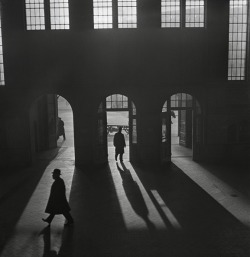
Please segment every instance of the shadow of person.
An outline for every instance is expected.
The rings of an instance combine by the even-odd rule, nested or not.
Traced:
[[[58,256],[57,252],[55,250],[51,250],[51,233],[50,226],[48,226],[44,228],[39,234],[39,235],[43,235],[44,245],[44,250],[43,257],[54,257]]]
[[[59,251],[58,256],[72,256],[73,244],[73,240],[74,226],[70,226],[72,227],[66,227],[68,228],[64,229],[62,236],[62,244]]]
[[[62,243],[59,251],[51,250],[51,233],[50,226],[46,226],[39,234],[39,235],[43,235],[44,244],[44,248],[43,257],[52,257],[67,256],[71,256],[71,254],[72,246],[71,248],[72,242],[72,237],[74,228],[73,227],[69,227],[66,229],[64,229],[62,236]]]
[[[118,163],[117,164],[117,168],[120,173],[122,180],[124,190],[128,200],[130,202],[131,206],[137,215],[141,217],[145,222],[149,230],[154,231],[155,227],[148,217],[149,212],[143,197],[140,189],[137,183],[133,178],[130,172],[122,162],[121,164],[122,168],[120,167]]]

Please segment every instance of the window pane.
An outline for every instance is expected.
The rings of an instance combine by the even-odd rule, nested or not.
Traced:
[[[245,78],[246,49],[247,29],[247,12],[248,4],[247,0],[230,0],[229,26],[229,41],[228,64],[228,80],[244,80]]]
[[[127,109],[128,107],[128,98],[119,94],[115,94],[106,98],[106,108],[109,109]]]
[[[185,23],[185,27],[204,27],[205,25],[205,18],[204,14],[205,10],[204,0],[186,0],[186,12]]]
[[[180,27],[180,0],[162,0],[161,3],[161,27]]]
[[[167,101],[166,101],[163,106],[162,111],[163,112],[167,112]]]
[[[175,108],[186,107],[192,107],[193,105],[193,99],[191,95],[184,93],[180,93],[176,94],[172,96],[171,97],[171,108],[177,107]]]
[[[137,142],[137,132],[136,119],[133,119],[132,128],[132,143],[136,144]]]
[[[137,4],[136,0],[118,0],[118,28],[136,28],[137,26]]]
[[[43,0],[26,0],[25,4],[26,10],[26,22],[27,30],[44,30],[45,28],[44,8],[44,4]]]
[[[136,108],[133,102],[132,103],[132,114],[135,115],[136,115]]]
[[[103,29],[112,28],[113,24],[112,23],[113,18],[112,15],[112,0],[94,0],[93,5],[94,11],[93,9],[94,15],[94,29]]]
[[[68,0],[50,0],[50,8],[51,28],[52,30],[61,29],[69,29],[69,9]]]

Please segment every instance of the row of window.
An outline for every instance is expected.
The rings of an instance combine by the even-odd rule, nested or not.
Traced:
[[[137,0],[93,0],[93,19],[94,29],[109,29],[117,26],[119,28],[137,28]],[[46,16],[49,16],[50,20],[49,28],[53,30],[62,29],[70,29],[69,16],[69,7],[68,0],[51,0],[47,3],[42,0],[25,0],[26,8],[26,18],[27,30],[44,30],[46,27]],[[205,7],[204,0],[186,0],[183,8],[181,0],[161,0],[161,26],[164,28],[169,27],[181,27],[182,25],[186,27],[205,27]],[[185,16],[185,24],[182,24],[181,20],[181,16]]]
[[[50,24],[48,24],[52,30],[61,29],[69,29],[69,9],[68,0],[50,0],[49,2],[49,6],[46,5],[44,0],[27,0],[25,1],[26,13],[26,22],[27,30],[44,30],[46,27],[46,23],[45,25],[46,20],[45,16],[49,15],[50,19]]]
[[[203,0],[186,0],[184,8],[182,7],[182,3],[184,3],[180,0],[162,0],[161,3],[161,26],[164,27],[180,27],[182,26],[181,21],[181,17],[184,16],[185,18],[185,27],[204,27],[205,25],[205,1]]]
[[[245,80],[246,61],[247,33],[248,0],[230,0],[229,39],[228,68],[228,80]],[[114,9],[114,0],[98,0],[93,0],[93,13],[94,29],[106,29],[113,28],[114,24],[119,28],[137,28],[137,0],[115,0],[117,5]],[[161,0],[161,26],[164,28],[177,28],[182,26],[182,18],[184,15],[184,27],[205,27],[205,0],[185,0],[185,6],[182,6],[183,1],[179,0]],[[69,29],[69,9],[68,0],[49,0],[50,6],[49,5],[50,22],[50,29]],[[26,12],[27,30],[41,30],[45,29],[45,11],[44,0],[26,0]],[[116,15],[117,20],[113,19]]]
[[[248,0],[230,0],[229,39],[228,64],[228,80],[244,80],[246,72],[247,31],[248,29]],[[50,18],[50,29],[69,29],[69,9],[68,0],[49,0],[49,9],[43,0],[25,0],[26,8],[26,21],[28,30],[41,30],[45,29],[45,13],[49,14]],[[204,0],[186,0],[184,9],[181,5],[181,0],[161,0],[162,22],[162,27],[182,27],[181,20],[182,14],[181,10],[184,10],[185,16],[185,27],[204,27],[204,17],[205,9]],[[93,0],[94,16],[94,29],[113,28],[113,0]],[[117,6],[118,28],[137,28],[137,5],[136,0],[117,0]],[[4,75],[1,18],[0,16],[0,86],[5,84]]]

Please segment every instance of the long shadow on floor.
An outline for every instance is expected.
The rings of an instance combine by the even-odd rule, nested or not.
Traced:
[[[134,181],[132,176],[130,172],[122,162],[121,164],[122,168],[120,167],[118,163],[116,163],[118,169],[120,173],[122,180],[123,187],[128,200],[136,214],[142,218],[145,222],[147,225],[148,229],[154,231],[155,227],[148,217],[149,213],[148,209],[145,202],[139,187],[136,181]]]
[[[245,257],[250,256],[250,247],[249,243],[250,237],[250,230],[241,223],[196,184],[177,167],[173,164],[167,169],[149,169],[146,171],[134,166],[133,167],[140,180],[143,184],[163,219],[164,220],[171,219],[162,210],[162,206],[157,201],[152,193],[153,191],[157,191],[164,203],[171,211],[182,228],[176,237],[172,242],[176,254],[183,253],[179,256],[223,256],[227,257],[240,256]]]
[[[51,248],[51,228],[50,226],[46,226],[39,234],[39,236],[43,236],[44,246],[43,253],[43,257],[61,257],[66,256],[64,257],[69,257],[71,256],[72,248],[72,243],[74,231],[74,226],[64,229],[62,236],[62,241],[61,246],[58,252],[55,250]]]

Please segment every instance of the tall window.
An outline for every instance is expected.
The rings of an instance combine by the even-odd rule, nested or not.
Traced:
[[[180,0],[162,0],[161,5],[161,18],[162,22],[161,23],[162,27],[180,27]]]
[[[2,37],[2,31],[1,16],[1,9],[0,11],[0,86],[1,86],[5,85],[4,70],[3,56],[3,52]],[[1,8],[1,5],[0,7]]]
[[[26,10],[26,18],[27,30],[44,30],[47,28],[54,30],[61,29],[69,29],[69,9],[68,0],[52,0],[48,1],[42,0],[25,0]]]
[[[186,0],[184,1],[180,0],[161,0],[161,27],[163,28],[184,27],[205,27],[205,0]]]
[[[97,29],[106,29],[115,27],[122,28],[136,28],[137,26],[137,0],[93,0],[94,24],[94,28]],[[114,5],[111,3],[115,3]]]
[[[97,29],[103,29],[112,28],[113,26],[112,19],[113,21],[112,8],[112,0],[94,0],[93,4],[94,12],[94,28]]]
[[[136,0],[118,0],[118,28],[136,28],[137,26],[137,4]]]
[[[45,28],[45,23],[44,4],[44,0],[26,0],[26,18],[27,30],[44,30]]]
[[[69,9],[68,0],[50,0],[50,7],[51,29],[69,29]]]
[[[246,55],[247,33],[247,21],[248,11],[247,13],[248,5],[248,0],[230,0],[229,26],[229,42],[228,65],[228,80],[245,80],[246,62]]]
[[[204,4],[204,0],[186,0],[186,4],[185,24],[186,27],[204,27],[204,23],[205,19],[204,12],[205,8]]]

